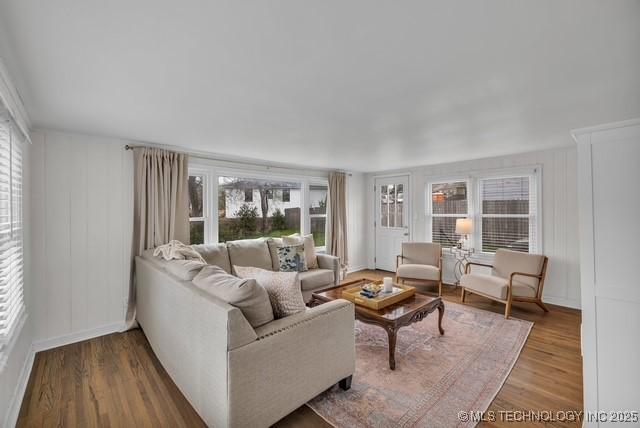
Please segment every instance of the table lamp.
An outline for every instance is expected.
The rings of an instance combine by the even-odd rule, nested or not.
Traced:
[[[462,236],[458,243],[458,248],[468,249],[468,236],[472,233],[473,229],[472,220],[468,218],[460,218],[456,220],[456,224],[455,233]]]

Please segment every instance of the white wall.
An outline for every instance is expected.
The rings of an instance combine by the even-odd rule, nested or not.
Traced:
[[[35,314],[33,302],[35,293],[31,273],[33,268],[32,264],[31,237],[32,230],[31,225],[31,205],[30,201],[31,185],[29,173],[32,148],[27,142],[23,147],[23,203],[24,239],[24,293],[27,316],[26,321],[10,352],[5,366],[0,373],[0,425],[5,426],[11,426],[14,422],[20,407],[24,387],[29,373],[33,356],[31,349],[34,333]]]
[[[48,131],[39,131],[32,134],[33,146],[32,166],[33,246],[34,297],[36,342],[49,342],[55,345],[56,338],[80,334],[85,331],[111,326],[115,328],[124,321],[130,266],[132,218],[132,155],[123,148],[127,141]]]
[[[550,258],[543,299],[547,302],[576,308],[580,308],[580,295],[577,214],[577,156],[575,147],[568,147],[559,149],[444,164],[434,165],[381,173],[385,174],[407,172],[411,174],[410,189],[412,200],[411,240],[415,241],[426,240],[426,199],[425,184],[430,177],[458,175],[464,176],[470,172],[481,172],[497,169],[540,165],[542,170],[542,252]],[[370,236],[374,237],[373,220],[371,214],[373,207],[373,181],[377,173],[367,174],[367,204],[369,208],[368,229]],[[453,259],[445,256],[444,282],[452,282]],[[375,240],[371,239],[367,248],[368,266],[374,268]]]
[[[368,211],[366,185],[366,176],[361,173],[353,173],[348,177],[347,184],[347,199],[348,235],[349,271],[361,270],[367,268],[367,256],[368,238],[367,219]]]

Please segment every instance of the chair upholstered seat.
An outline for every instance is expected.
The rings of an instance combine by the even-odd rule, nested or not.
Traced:
[[[460,285],[470,291],[475,291],[502,300],[506,300],[508,293],[508,279],[497,276],[484,274],[465,274],[460,281]],[[513,296],[534,298],[536,295],[536,289],[530,285],[520,282],[514,281],[512,287]]]
[[[403,264],[398,266],[396,273],[398,277],[410,279],[418,279],[425,280],[438,281],[440,276],[440,269],[436,266],[417,264]]]

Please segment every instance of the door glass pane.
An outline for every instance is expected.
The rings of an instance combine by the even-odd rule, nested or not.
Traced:
[[[395,185],[388,185],[389,201],[389,222],[388,227],[393,228],[391,227],[395,227],[395,202],[396,198],[395,191]]]
[[[381,209],[380,214],[380,227],[388,227],[388,198],[387,185],[383,185],[381,188],[380,205]]]
[[[188,182],[189,200],[189,207],[190,217],[203,217],[203,189],[204,181],[203,176],[198,175],[189,176]]]
[[[403,208],[404,204],[404,193],[403,184],[397,184],[396,187],[396,227],[400,228],[404,226]]]

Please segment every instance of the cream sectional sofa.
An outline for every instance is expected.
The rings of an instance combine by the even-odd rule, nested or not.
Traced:
[[[191,280],[198,271],[197,264],[178,261],[166,261],[153,257],[151,249],[136,259],[137,295],[137,319],[158,358],[172,379],[207,424],[213,427],[268,427],[326,389],[339,382],[346,389],[355,370],[354,307],[350,302],[340,300],[320,305],[289,317],[278,319],[254,329],[239,309],[213,297],[195,286]],[[275,269],[268,242],[261,240],[231,242],[224,244],[194,246],[209,264],[216,264],[230,273],[233,265],[255,266],[267,269]],[[337,280],[337,263],[331,256],[319,255],[320,271],[301,275],[303,291],[308,297],[313,290],[334,284]]]

